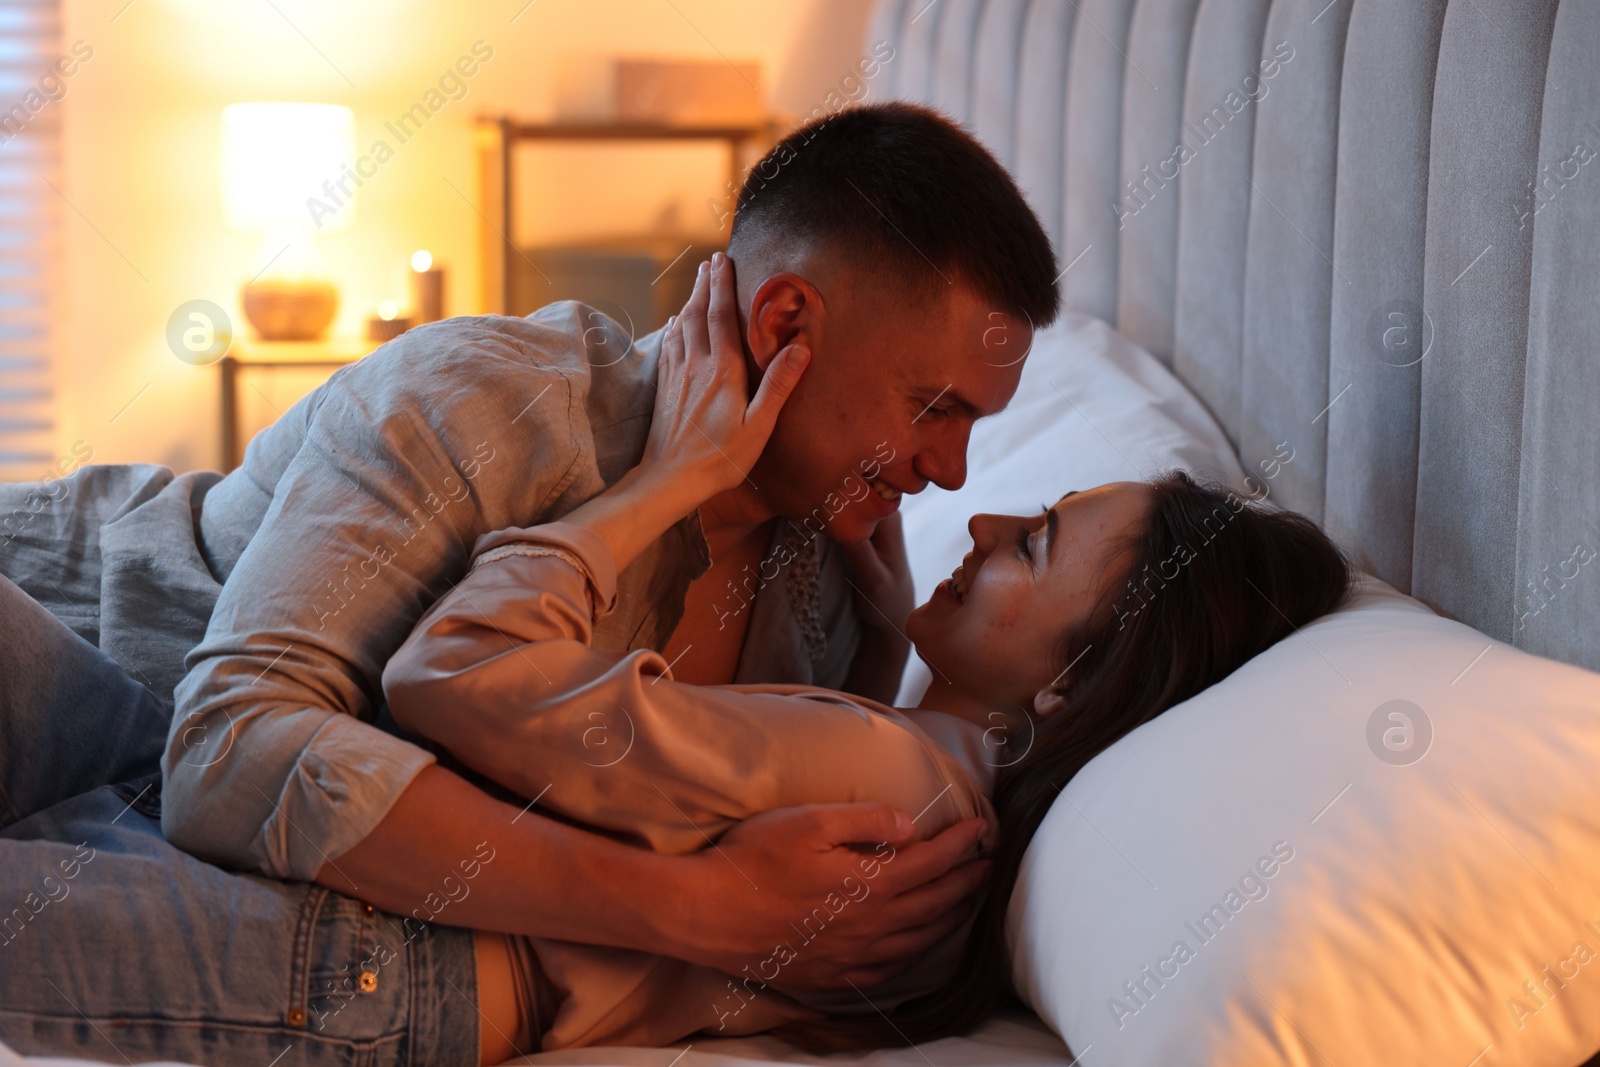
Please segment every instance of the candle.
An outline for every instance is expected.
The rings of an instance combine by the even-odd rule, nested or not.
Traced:
[[[398,313],[398,301],[387,299],[379,303],[376,316],[370,317],[367,324],[367,336],[370,341],[386,342],[399,336],[413,324],[409,317],[401,317]]]
[[[444,273],[442,268],[434,266],[431,254],[425,250],[419,250],[412,255],[410,262],[412,270],[413,312],[412,319],[418,324],[437,321],[443,317]]]

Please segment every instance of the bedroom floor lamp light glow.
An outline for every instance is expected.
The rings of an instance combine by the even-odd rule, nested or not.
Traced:
[[[241,287],[241,304],[245,315],[264,340],[312,340],[321,337],[338,311],[338,288],[331,282],[317,240],[320,234],[349,227],[355,206],[349,197],[333,198],[338,210],[326,211],[325,185],[337,186],[350,173],[354,154],[354,119],[350,108],[331,104],[262,102],[229,105],[222,112],[223,192],[228,227],[262,234],[261,272]]]

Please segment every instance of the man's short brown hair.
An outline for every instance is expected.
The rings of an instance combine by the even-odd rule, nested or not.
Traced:
[[[1050,241],[1010,174],[974,137],[940,113],[916,104],[896,102],[849,108],[800,127],[778,143],[748,175],[737,199],[729,250],[737,263],[741,246],[811,240],[885,278],[919,303],[938,298],[939,290],[959,280],[1009,313],[1021,312],[1036,328],[1050,324],[1059,311],[1055,261]]]

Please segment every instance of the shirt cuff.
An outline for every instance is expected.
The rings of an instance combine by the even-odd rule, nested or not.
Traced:
[[[332,713],[297,759],[257,843],[256,854],[264,856],[263,872],[276,877],[314,881],[320,869],[362,841],[375,829],[420,771],[437,760],[432,753],[344,713]]]
[[[614,611],[617,598],[617,575],[614,557],[601,536],[586,528],[565,522],[553,522],[525,528],[510,528],[481,535],[475,544],[469,570],[482,563],[514,555],[550,555],[562,558],[582,574],[588,583],[594,620],[599,620]]]

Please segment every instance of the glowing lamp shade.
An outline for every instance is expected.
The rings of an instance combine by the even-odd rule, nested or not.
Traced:
[[[343,196],[330,200],[324,183],[336,183],[354,161],[354,118],[350,108],[331,104],[262,102],[234,104],[224,108],[222,141],[224,202],[227,225],[237,230],[267,233],[297,233],[343,229],[350,224],[355,202]],[[325,205],[338,204],[337,211],[314,218],[307,204],[313,197]]]
[[[354,154],[354,124],[351,109],[337,105],[294,103],[243,103],[223,109],[223,183],[226,220],[231,228],[262,233],[264,239],[259,261],[266,264],[241,290],[241,307],[264,341],[299,341],[320,338],[336,316],[339,302],[338,288],[325,278],[316,238],[319,231],[347,228],[354,213],[348,187],[342,196],[332,193],[351,168]]]

